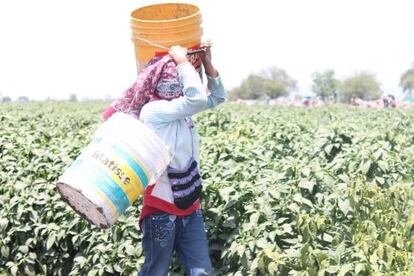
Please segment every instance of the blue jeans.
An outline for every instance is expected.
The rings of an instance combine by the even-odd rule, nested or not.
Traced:
[[[210,275],[211,271],[211,263],[208,250],[208,243],[205,231],[202,210],[198,210],[188,216],[178,217],[162,212],[156,213],[146,217],[142,222],[143,238],[142,245],[145,256],[145,261],[138,276],[162,276],[168,274],[169,268],[174,250],[175,250],[179,259],[181,264],[184,266],[187,276]]]

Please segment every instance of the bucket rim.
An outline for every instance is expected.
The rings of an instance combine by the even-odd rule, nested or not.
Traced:
[[[171,44],[172,42],[176,42],[175,44],[173,43],[173,45],[178,45],[184,41],[194,41],[194,38],[197,38],[198,40],[199,36],[197,35],[193,35],[195,36],[190,36],[185,38],[173,40],[152,40],[152,42],[159,44],[162,46],[166,47],[168,47],[161,44]],[[134,44],[136,43],[140,45],[148,45],[143,47],[154,47],[153,45],[149,45],[150,44],[141,41],[139,37],[133,34],[131,37],[131,39]],[[162,49],[163,48],[157,47],[158,48]]]
[[[201,36],[203,35],[204,31],[205,30],[200,30],[200,32],[196,33],[193,34],[183,38],[177,39],[152,39],[151,42],[157,43],[162,45],[160,46],[165,46],[161,44],[167,44],[168,44],[172,42],[181,42],[186,41],[197,40],[201,41]],[[131,38],[134,42],[137,41],[142,41],[142,38],[138,35],[134,33],[131,34]]]
[[[200,16],[201,12],[200,8],[196,5],[188,3],[162,3],[160,4],[156,4],[144,6],[139,8],[132,11],[130,15],[131,17],[131,21],[147,23],[161,23],[165,22],[165,23],[189,19],[193,17]],[[139,19],[133,16],[134,13],[142,9],[150,7],[161,6],[169,5],[172,4],[183,5],[195,7],[198,10],[194,14],[187,16],[175,19],[159,20],[149,20]]]
[[[167,32],[158,32],[154,30],[155,31],[145,31],[133,29],[131,29],[132,34],[137,35],[163,35],[170,34]],[[196,33],[203,32],[203,28],[198,26],[197,27],[185,29],[184,30],[176,31],[172,32],[172,33],[176,34],[189,33],[187,32]]]
[[[183,24],[171,26],[155,26],[143,25],[145,26],[136,25],[136,22],[133,21],[133,19],[131,19],[130,24],[130,28],[133,29],[152,30],[162,30],[175,29],[188,26],[196,26],[198,25],[193,23],[197,23],[201,26],[203,22],[203,20],[200,16],[200,19],[195,22],[191,22]]]

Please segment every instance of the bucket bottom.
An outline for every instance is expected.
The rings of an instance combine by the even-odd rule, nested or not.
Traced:
[[[57,189],[63,200],[69,205],[80,215],[88,221],[94,225],[103,229],[111,227],[104,215],[102,208],[98,207],[91,201],[84,196],[81,192],[70,186],[64,183],[57,183]]]

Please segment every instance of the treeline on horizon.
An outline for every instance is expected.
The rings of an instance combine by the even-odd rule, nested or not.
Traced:
[[[335,71],[330,69],[323,72],[314,72],[312,75],[312,91],[318,97],[325,101],[334,98],[344,103],[350,103],[352,99],[357,98],[369,101],[379,99],[384,93],[380,87],[380,83],[375,74],[367,71],[356,72],[350,76],[342,80],[335,77]],[[245,78],[238,87],[231,90],[230,97],[231,100],[241,99],[245,100],[274,99],[287,96],[297,90],[297,81],[291,77],[286,71],[274,66],[272,66],[257,73],[252,73]],[[414,89],[414,62],[412,66],[401,75],[399,85],[408,97],[413,97],[412,93]]]
[[[331,69],[321,72],[314,72],[312,75],[312,92],[323,101],[330,99],[334,99],[344,103],[350,103],[352,99],[357,98],[368,101],[379,99],[384,93],[381,88],[380,83],[375,74],[367,71],[354,72],[351,76],[341,80],[335,77],[335,71]],[[275,66],[272,66],[257,73],[251,73],[243,80],[239,86],[231,90],[229,94],[230,100],[246,100],[275,99],[288,96],[293,92],[297,90],[297,81],[294,79],[284,70]],[[414,62],[411,67],[404,72],[400,77],[399,85],[408,98],[413,97],[414,83]],[[0,92],[0,102],[10,102],[13,100],[8,96],[3,96]],[[78,101],[78,96],[72,92],[67,100],[74,102]],[[17,98],[17,102],[27,102],[32,100],[26,96],[21,96]],[[45,101],[60,101],[49,98]],[[104,100],[111,101],[108,97]]]
[[[87,97],[79,99],[77,95],[75,93],[71,93],[68,98],[64,99],[65,98],[57,99],[49,97],[43,100],[32,99],[27,96],[19,96],[14,102],[11,97],[7,96],[0,97],[0,103],[19,102],[17,103],[34,102],[86,102],[110,102],[114,100],[114,99],[108,96],[104,98],[89,98]]]

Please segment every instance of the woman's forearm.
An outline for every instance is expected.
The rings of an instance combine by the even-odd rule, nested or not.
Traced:
[[[203,60],[203,65],[206,75],[212,78],[216,78],[218,75],[217,71],[213,65],[212,64],[210,60]]]

